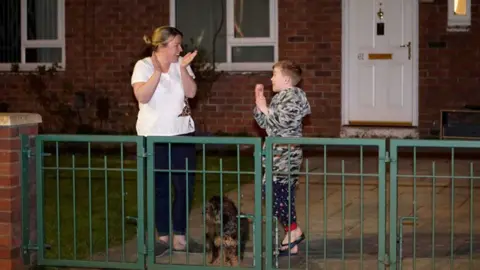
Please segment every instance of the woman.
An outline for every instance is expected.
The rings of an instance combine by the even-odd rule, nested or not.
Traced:
[[[194,136],[195,126],[191,114],[187,99],[195,97],[197,89],[194,79],[195,77],[189,65],[196,56],[196,51],[187,54],[181,58],[183,34],[175,27],[163,26],[154,30],[151,37],[144,36],[144,40],[151,49],[151,55],[136,62],[131,79],[135,97],[139,103],[139,111],[136,124],[137,134],[141,136]],[[155,220],[158,237],[155,253],[159,256],[169,249],[170,221],[171,214],[173,218],[173,249],[177,251],[184,251],[186,247],[186,225],[193,196],[194,180],[194,173],[187,174],[184,172],[172,173],[171,186],[175,192],[172,207],[173,213],[170,212],[169,192],[170,172],[157,172],[155,174]],[[196,159],[195,146],[191,144],[169,144],[155,144],[155,169],[160,170],[186,170],[185,165],[188,161],[188,170],[196,170]],[[189,244],[189,252],[201,252],[197,244],[193,242]],[[185,200],[188,193],[188,206]]]

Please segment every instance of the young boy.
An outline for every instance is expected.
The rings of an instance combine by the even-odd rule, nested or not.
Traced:
[[[264,87],[260,83],[255,86],[256,106],[254,110],[254,117],[259,126],[266,130],[268,136],[273,137],[302,137],[302,131],[303,127],[302,122],[304,117],[312,112],[304,91],[296,86],[301,79],[302,69],[291,61],[285,60],[277,62],[273,67],[272,88],[276,94],[272,99],[268,107],[263,91]],[[288,172],[292,173],[299,172],[303,159],[303,152],[300,145],[283,145],[275,144],[272,149],[275,154],[273,157],[273,182],[272,186],[274,198],[273,203],[273,212],[285,228],[285,237],[282,242],[282,246],[279,251],[279,256],[288,256],[290,250],[290,255],[296,255],[298,252],[298,245],[305,237],[296,221],[295,200],[295,191],[299,176],[295,174],[288,175]],[[263,177],[263,192],[265,195],[265,174]],[[289,215],[291,223],[289,225]]]

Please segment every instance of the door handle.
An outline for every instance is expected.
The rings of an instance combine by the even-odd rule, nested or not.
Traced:
[[[399,47],[404,47],[402,48],[407,47],[408,49],[408,58],[410,61],[411,57],[411,43],[410,41],[406,44],[404,44]]]

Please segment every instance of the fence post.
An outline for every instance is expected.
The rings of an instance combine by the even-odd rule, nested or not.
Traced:
[[[22,153],[20,135],[36,135],[38,132],[38,126],[42,121],[41,116],[37,114],[21,113],[0,113],[0,269],[10,270],[11,269],[24,269],[22,258],[22,197],[21,178],[22,174],[21,161]],[[35,236],[36,232],[35,227],[35,222],[36,214],[34,201],[35,191],[35,179],[30,179],[29,183],[34,183],[26,193],[29,198],[31,203],[27,207],[31,209],[29,218],[26,222],[27,225],[34,225],[30,229],[30,239]],[[29,174],[34,176],[34,172]]]

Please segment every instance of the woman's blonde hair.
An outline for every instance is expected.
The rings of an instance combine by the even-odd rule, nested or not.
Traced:
[[[146,35],[143,36],[144,41],[147,45],[151,47],[152,51],[156,51],[159,46],[163,46],[162,47],[166,46],[170,39],[170,37],[175,37],[179,35],[183,38],[183,33],[176,28],[175,27],[167,26],[162,26],[155,29],[150,37]]]

